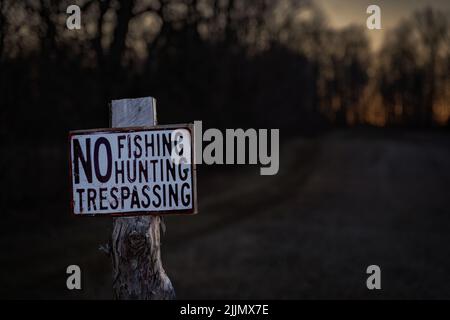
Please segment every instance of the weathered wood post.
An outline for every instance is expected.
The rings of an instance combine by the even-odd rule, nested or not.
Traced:
[[[113,284],[114,298],[119,299],[174,299],[175,295],[173,287],[162,266],[160,248],[160,228],[161,218],[157,216],[140,216],[136,217],[121,217],[113,218],[113,229],[111,241],[111,253],[113,272]],[[155,99],[151,97],[146,98],[113,100],[110,111],[110,127],[153,126],[157,124]]]

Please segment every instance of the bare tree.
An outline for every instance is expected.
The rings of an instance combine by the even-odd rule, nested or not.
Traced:
[[[441,50],[442,50],[448,35],[448,23],[446,17],[443,13],[429,7],[421,11],[415,13],[414,20],[422,47],[424,56],[425,82],[423,108],[423,113],[422,117],[424,125],[432,125],[433,121],[433,107],[436,101],[438,74],[438,68],[443,65],[442,61]]]
[[[446,43],[448,36],[448,25],[445,15],[430,8],[426,8],[417,12],[409,19],[402,21],[385,41],[380,56],[380,66],[378,76],[379,86],[386,108],[388,123],[407,124],[426,126],[433,126],[434,107],[439,96],[447,85],[442,79],[445,73],[445,57],[449,47]]]

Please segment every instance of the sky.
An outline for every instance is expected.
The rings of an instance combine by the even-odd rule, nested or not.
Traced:
[[[330,22],[331,26],[338,28],[344,27],[353,24],[365,25],[368,15],[366,12],[367,7],[372,4],[380,6],[381,12],[381,18],[382,30],[367,30],[369,37],[372,42],[372,47],[375,51],[379,48],[386,33],[396,25],[401,20],[411,15],[415,10],[420,9],[426,6],[430,6],[446,12],[450,18],[450,0],[314,0],[324,11]]]

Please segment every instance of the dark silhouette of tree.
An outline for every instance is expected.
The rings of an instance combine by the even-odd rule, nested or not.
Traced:
[[[4,1],[0,1],[0,65],[2,60],[4,52],[5,42],[5,37],[7,30],[6,11],[6,7],[7,3]]]
[[[445,41],[448,40],[448,23],[444,14],[429,7],[421,11],[417,12],[414,16],[414,20],[422,47],[423,47],[425,76],[423,111],[423,125],[432,125],[433,121],[433,106],[435,105],[438,88],[440,86],[438,74],[438,68],[443,66],[442,56],[440,54],[441,50],[444,49]]]
[[[327,122],[342,125],[364,122],[364,98],[369,87],[374,88],[382,97],[389,124],[431,126],[437,104],[444,110],[449,86],[448,24],[444,14],[428,9],[417,13],[395,29],[385,43],[380,55],[371,52],[364,29],[353,26],[338,31],[330,27],[325,16],[312,0],[285,0],[281,1],[259,0],[242,1],[234,0],[90,0],[80,1],[82,13],[82,30],[68,30],[65,25],[66,9],[72,1],[36,0],[24,2],[2,0],[0,7],[0,56],[2,104],[2,118],[14,124],[15,138],[29,141],[32,129],[53,118],[40,132],[40,140],[47,141],[64,138],[68,128],[108,126],[107,103],[114,98],[150,95],[156,96],[160,104],[160,121],[185,121],[202,118],[208,125],[225,126],[231,122],[240,126],[276,126],[293,132],[313,130]],[[374,60],[378,60],[375,81],[369,85],[369,74]],[[267,119],[267,114],[276,105],[276,116]],[[52,132],[60,132],[57,139]]]
[[[333,75],[332,82],[335,89],[335,96],[332,98],[337,100],[336,121],[338,125],[347,125],[349,122],[356,123],[360,122],[359,116],[360,116],[359,106],[364,90],[368,83],[368,73],[370,66],[370,61],[371,57],[369,44],[363,28],[351,26],[340,31],[336,38],[339,44],[336,43],[335,49],[331,55],[332,71]]]
[[[386,40],[380,56],[381,60],[378,77],[379,87],[385,105],[388,122],[392,124],[410,124],[416,126],[433,126],[434,108],[439,98],[448,88],[448,84],[445,80],[448,70],[446,66],[446,58],[448,54],[448,29],[449,27],[445,15],[430,8],[426,8],[421,11],[416,12],[411,18],[401,22]]]

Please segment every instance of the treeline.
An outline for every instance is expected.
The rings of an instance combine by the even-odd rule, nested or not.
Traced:
[[[352,26],[338,30],[329,27],[326,18],[311,0],[272,1],[268,0],[131,0],[127,1],[107,0],[98,1],[46,0],[22,1],[0,0],[0,75],[1,133],[9,142],[66,139],[67,130],[108,126],[108,102],[114,98],[153,96],[158,100],[158,116],[161,123],[186,122],[201,118],[206,126],[225,127],[276,127],[292,133],[309,132],[334,124],[344,126],[358,124],[393,125],[430,127],[449,124],[450,71],[449,28],[447,16],[428,7],[399,24],[388,36],[380,52],[372,51],[365,27]],[[66,26],[67,6],[78,3],[82,12],[82,30],[68,30]]]

